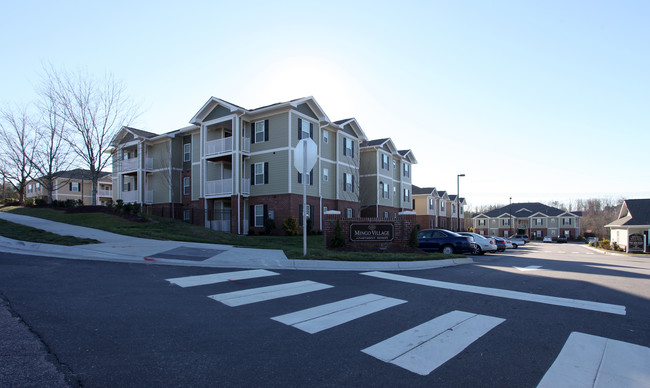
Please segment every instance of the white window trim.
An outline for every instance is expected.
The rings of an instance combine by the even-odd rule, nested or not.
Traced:
[[[191,143],[186,143],[182,146],[184,146],[183,155],[183,161],[186,162],[190,162],[191,160]]]
[[[254,208],[254,221],[255,227],[263,227],[264,221],[263,222],[264,214],[264,205],[255,205]],[[258,217],[260,216],[262,217],[262,221],[261,224],[258,224]],[[258,215],[258,209],[261,209],[261,215]]]
[[[190,195],[191,191],[191,184],[190,177],[183,177],[183,195]],[[187,181],[187,185],[186,183]]]
[[[264,163],[262,162],[260,163],[255,163],[255,175],[253,178],[256,186],[257,185],[263,185],[264,183]],[[258,173],[258,166],[260,166],[262,171],[260,175],[260,173]],[[257,178],[260,177],[261,177],[261,182],[258,182]]]
[[[264,142],[265,140],[265,130],[266,130],[265,126],[265,122],[263,119],[262,121],[258,121],[254,123],[255,129],[254,138],[256,143]],[[261,141],[260,139],[259,141],[257,136],[259,132],[261,135]]]

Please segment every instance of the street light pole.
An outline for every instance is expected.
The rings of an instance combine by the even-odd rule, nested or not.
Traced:
[[[509,204],[510,209],[509,212],[510,214],[509,237],[512,235],[512,224],[513,220],[512,209],[512,197],[509,198],[510,202],[510,206]]]
[[[461,231],[460,226],[460,200],[459,181],[460,177],[464,177],[466,175],[464,174],[458,174],[457,177],[457,199],[456,197],[457,205],[457,209],[456,207],[457,215],[457,231]]]

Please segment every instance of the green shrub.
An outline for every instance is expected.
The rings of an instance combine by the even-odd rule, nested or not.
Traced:
[[[42,206],[46,205],[46,200],[45,200],[41,198],[36,198],[35,201],[35,205],[38,206]]]
[[[141,211],[141,204],[139,203],[132,203],[131,208],[131,214],[135,215],[139,215]]]
[[[76,200],[68,199],[66,201],[65,199],[64,206],[65,208],[69,209],[73,208],[77,206],[77,202]]]
[[[333,248],[337,248],[345,246],[345,239],[342,232],[342,228],[339,220],[338,222],[338,219],[334,229],[334,234],[329,242],[330,247]]]
[[[30,206],[34,205],[34,198],[26,198],[24,202],[25,206]]]
[[[111,210],[113,209],[115,204],[114,203],[112,199],[110,199],[106,201],[105,204],[106,207]]]
[[[130,214],[132,210],[133,204],[129,202],[124,204],[122,210],[124,214]]]
[[[291,236],[296,236],[300,234],[300,230],[297,219],[294,217],[290,216],[283,222],[282,227],[286,235]]]
[[[605,239],[604,239],[602,240],[601,240],[599,244],[601,248],[608,249],[609,245],[610,245],[610,241]],[[607,246],[607,248],[604,247]]]
[[[276,227],[276,223],[275,223],[274,219],[269,218],[267,217],[264,221],[265,234],[268,235],[270,235]]]
[[[123,200],[119,199],[117,200],[116,201],[115,208],[116,212],[121,212],[123,210],[124,204]]]
[[[60,207],[61,205],[59,201],[57,200],[52,200],[52,206],[55,207]]]
[[[420,225],[416,224],[412,229],[410,233],[409,240],[409,246],[413,248],[417,248],[418,246],[418,238],[417,236],[420,229]]]
[[[312,234],[313,225],[313,221],[309,216],[306,221],[307,229],[307,234]]]

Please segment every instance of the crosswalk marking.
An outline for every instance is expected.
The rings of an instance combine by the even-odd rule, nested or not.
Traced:
[[[201,275],[176,278],[166,279],[169,283],[175,284],[181,287],[190,287],[211,284],[235,280],[240,280],[256,278],[270,276],[279,275],[279,274],[271,271],[258,269],[259,270],[249,270],[221,273]]]
[[[361,273],[364,275],[426,286],[473,293],[492,296],[533,302],[575,308],[602,312],[621,315],[626,315],[626,307],[624,306],[582,300],[557,297],[514,291],[461,284],[425,279],[388,273],[374,271],[372,272]]]
[[[505,321],[504,319],[458,311],[453,311],[397,335],[363,350],[363,352],[385,362],[391,363],[421,375],[427,375],[456,355],[496,326]]]
[[[279,322],[295,327],[308,333],[313,334],[356,319],[406,302],[405,300],[396,299],[373,294],[368,294],[361,296],[347,299],[287,314],[270,318]]]
[[[259,302],[274,299],[306,293],[326,289],[334,286],[328,285],[311,281],[301,281],[290,283],[277,285],[219,294],[207,296],[232,307]]]
[[[577,332],[572,332],[557,358],[539,383],[538,388],[566,386],[575,387],[650,387],[650,348],[638,345]]]

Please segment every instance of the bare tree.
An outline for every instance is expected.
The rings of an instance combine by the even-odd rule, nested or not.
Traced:
[[[52,203],[53,192],[68,184],[69,179],[56,181],[56,177],[58,172],[66,170],[75,163],[76,156],[67,140],[69,137],[69,131],[61,114],[56,98],[51,89],[43,88],[41,91],[41,99],[39,103],[39,107],[41,115],[41,121],[38,127],[38,134],[40,141],[32,161],[33,166],[39,176],[37,179],[47,193],[48,204]]]
[[[128,126],[137,116],[137,107],[127,96],[123,84],[115,80],[113,76],[109,74],[102,79],[97,79],[82,71],[74,73],[63,71],[58,71],[50,67],[45,69],[45,77],[44,87],[53,97],[57,106],[57,116],[64,121],[74,135],[69,139],[69,143],[73,150],[90,171],[92,186],[92,206],[97,204],[98,181],[100,173],[106,168],[111,160],[110,154],[106,152],[112,139],[122,126]]]
[[[31,176],[33,167],[31,162],[35,153],[37,139],[35,133],[35,127],[33,121],[30,119],[27,107],[13,108],[0,110],[0,156],[3,161],[3,177],[6,177],[10,184],[18,193],[20,203],[24,205],[25,199],[25,191],[27,183]]]

